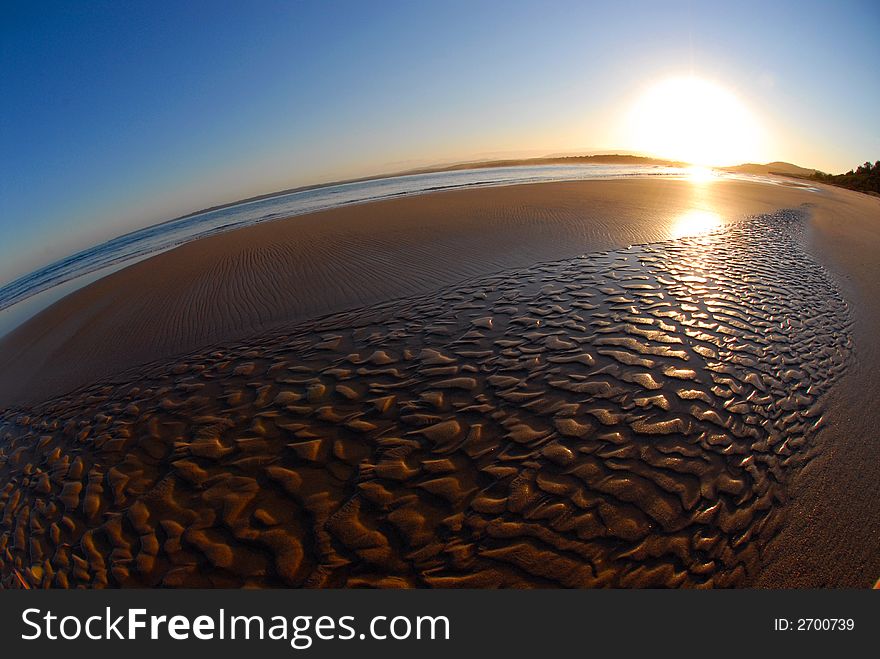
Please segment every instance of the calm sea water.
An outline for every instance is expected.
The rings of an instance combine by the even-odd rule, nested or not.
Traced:
[[[204,212],[134,231],[69,256],[0,287],[0,335],[4,334],[65,295],[112,272],[151,255],[206,236],[257,223],[360,202],[446,189],[525,183],[652,176],[681,177],[689,172],[684,168],[636,165],[548,165],[475,169],[394,177],[334,185],[284,194]]]

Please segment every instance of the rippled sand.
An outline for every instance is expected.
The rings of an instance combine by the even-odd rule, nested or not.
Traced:
[[[818,438],[830,392],[854,359],[852,312],[834,279],[805,247],[806,213],[783,211],[728,225],[713,234],[607,250],[502,271],[399,300],[363,306],[160,362],[51,400],[7,411],[0,422],[0,564],[3,584],[115,586],[723,586],[749,585],[758,575],[764,550],[779,537],[789,515],[789,486],[824,450]]]

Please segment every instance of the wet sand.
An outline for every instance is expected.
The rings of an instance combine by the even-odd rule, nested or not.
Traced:
[[[305,586],[700,586],[871,585],[878,575],[877,554],[877,391],[878,264],[880,205],[873,199],[823,187],[822,192],[731,181],[696,186],[686,181],[593,181],[441,193],[347,208],[241,230],[188,245],[128,268],[65,299],[0,344],[6,367],[0,385],[3,397],[0,514],[0,579],[12,585],[14,568],[30,585]],[[732,222],[709,236],[668,240],[678,216],[697,205]]]

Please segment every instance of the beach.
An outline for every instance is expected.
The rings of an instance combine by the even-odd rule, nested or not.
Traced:
[[[3,540],[0,578],[11,583],[14,573],[34,586],[730,587],[871,586],[880,574],[878,501],[880,357],[875,338],[880,322],[880,199],[827,186],[724,179],[706,182],[636,178],[492,187],[436,192],[348,206],[265,223],[194,241],[120,270],[65,297],[0,340],[0,411]]]

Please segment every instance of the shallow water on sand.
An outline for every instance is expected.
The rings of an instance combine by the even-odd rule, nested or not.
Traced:
[[[793,475],[822,448],[814,443],[823,415],[823,397],[850,360],[849,309],[826,272],[799,244],[804,217],[787,210],[705,234],[557,261],[477,279],[432,294],[327,316],[248,341],[206,349],[170,364],[158,363],[27,410],[8,411],[0,419],[0,579],[13,586],[15,573],[32,585],[301,586],[728,586],[748,584],[760,566],[762,550],[785,522],[787,487]]]

